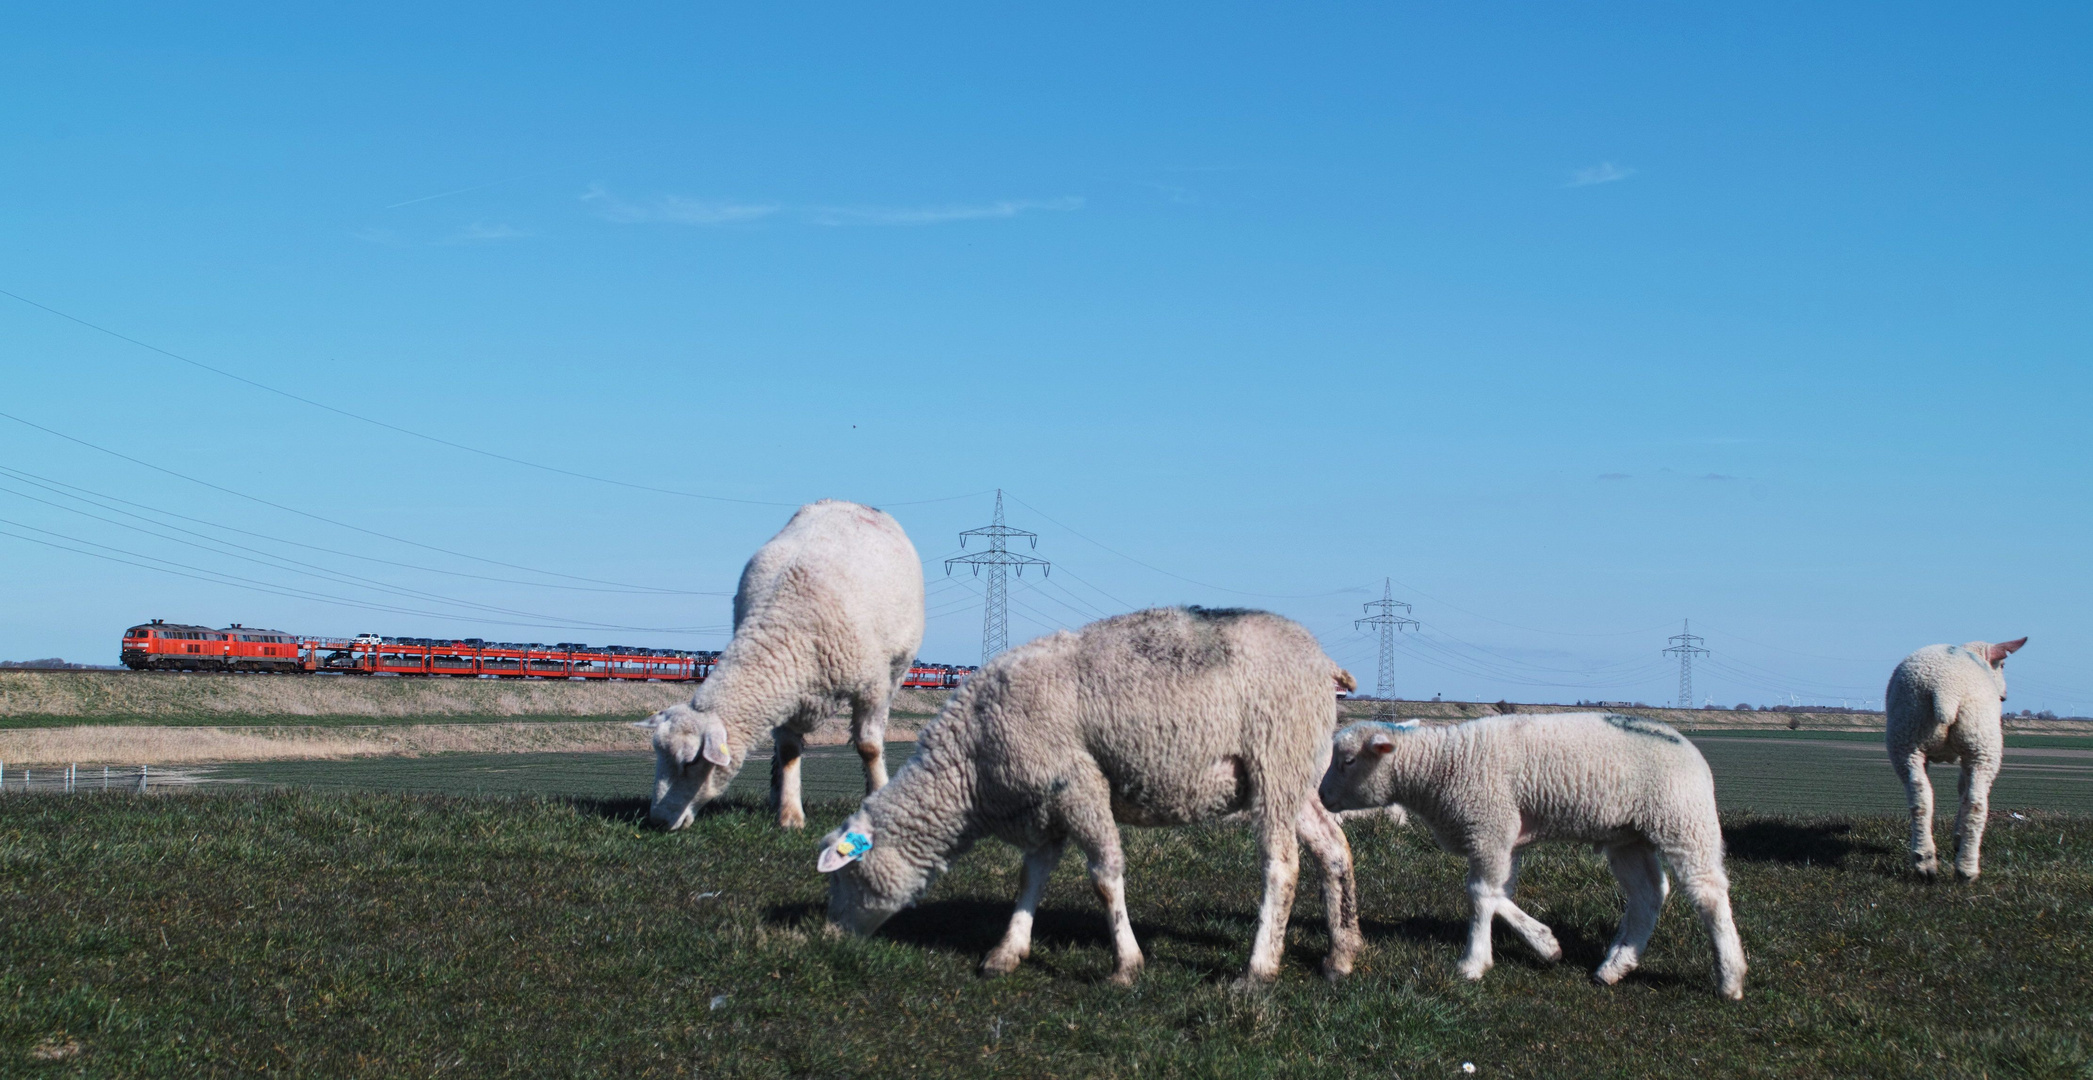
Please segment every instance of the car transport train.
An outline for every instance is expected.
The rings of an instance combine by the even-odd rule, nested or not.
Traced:
[[[119,658],[126,668],[142,671],[270,672],[290,674],[331,673],[369,675],[677,681],[702,682],[718,663],[719,652],[560,643],[490,642],[480,638],[444,639],[361,634],[351,638],[309,637],[233,624],[222,629],[154,620],[125,630]],[[917,662],[902,685],[916,688],[951,689],[975,668]]]

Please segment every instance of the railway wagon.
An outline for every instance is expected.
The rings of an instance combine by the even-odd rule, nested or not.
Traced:
[[[719,658],[719,652],[563,643],[490,642],[479,638],[455,639],[358,635],[352,638],[306,637],[234,624],[223,629],[154,620],[125,630],[119,659],[133,670],[307,673],[474,678],[521,678],[698,682],[710,675]],[[955,689],[974,667],[918,662],[910,669],[903,686],[932,689]]]

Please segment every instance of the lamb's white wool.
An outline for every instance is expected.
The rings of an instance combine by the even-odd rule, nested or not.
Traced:
[[[921,734],[915,757],[822,844],[819,868],[831,872],[830,917],[844,928],[867,934],[920,897],[951,862],[983,836],[1003,839],[1025,852],[1020,896],[1005,937],[983,962],[985,973],[1007,973],[1029,954],[1032,920],[1049,877],[1069,840],[1085,854],[1094,886],[1109,913],[1117,960],[1113,981],[1130,984],[1143,964],[1125,904],[1122,851],[1117,823],[1178,826],[1246,810],[1263,852],[1265,892],[1247,978],[1260,982],[1276,977],[1298,872],[1297,837],[1321,861],[1332,946],[1323,968],[1332,978],[1348,973],[1360,941],[1350,856],[1342,828],[1315,798],[1314,785],[1327,756],[1336,714],[1334,685],[1353,685],[1305,629],[1281,617],[1256,611],[1171,608],[1130,613],[1036,640],[998,656],[969,679]]]
[[[2004,643],[1971,642],[1960,646],[1932,645],[1910,654],[1894,669],[1886,693],[1886,746],[1891,763],[1906,786],[1911,818],[1910,852],[1913,869],[1931,879],[1939,870],[1932,830],[1934,799],[1926,768],[1927,762],[1961,762],[1960,802],[1955,829],[1957,844],[1955,866],[1958,876],[1973,879],[1980,873],[1980,844],[1988,813],[1988,793],[2002,765],[2003,743],[2001,707],[2007,696],[2003,665],[2006,658],[2025,644],[2026,638]]]
[[[771,795],[781,826],[801,828],[800,759],[804,736],[841,707],[850,707],[852,737],[865,765],[868,792],[885,785],[884,730],[892,700],[914,660],[923,633],[923,584],[919,557],[899,524],[882,511],[843,501],[825,500],[805,506],[747,562],[734,599],[734,634],[710,677],[700,685],[691,702],[671,707],[641,723],[654,728],[658,767],[650,817],[671,830],[688,824],[698,807],[721,794],[745,763],[750,746],[766,731],[775,739]]]
[[[1746,965],[1731,911],[1712,777],[1700,753],[1671,727],[1644,718],[1598,713],[1496,716],[1445,727],[1411,727],[1368,722],[1350,725],[1338,733],[1319,794],[1332,810],[1401,803],[1447,850],[1468,857],[1472,918],[1468,946],[1456,969],[1468,979],[1479,979],[1492,965],[1492,920],[1501,916],[1543,959],[1558,960],[1562,952],[1552,932],[1512,901],[1520,849],[1538,840],[1590,841],[1603,850],[1628,902],[1623,922],[1594,978],[1611,985],[1637,966],[1668,892],[1665,863],[1695,906],[1714,946],[1717,992],[1733,999],[1741,997]]]

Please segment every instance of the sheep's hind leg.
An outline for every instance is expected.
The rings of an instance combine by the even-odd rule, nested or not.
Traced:
[[[1612,985],[1638,966],[1668,893],[1669,887],[1655,847],[1640,841],[1608,845],[1604,854],[1625,898],[1625,910],[1617,934],[1592,978],[1601,984]]]
[[[1030,955],[1034,917],[1050,878],[1062,855],[1064,845],[1060,842],[1053,842],[1026,853],[1024,858],[1019,897],[1006,933],[1000,944],[987,956],[982,965],[983,975],[1000,975],[1009,973]]]
[[[875,702],[868,702],[862,698],[854,699],[852,705],[852,738],[865,770],[867,795],[885,786],[889,777],[884,761],[884,734],[892,694]]]
[[[1910,818],[1910,863],[1915,872],[1928,879],[1934,878],[1939,870],[1933,834],[1934,795],[1928,775],[1925,751],[1921,748],[1913,748],[1903,755],[1892,757],[1892,764],[1906,787]]]
[[[1276,979],[1283,953],[1286,931],[1299,875],[1299,843],[1295,832],[1297,815],[1289,815],[1275,803],[1267,802],[1258,809],[1258,837],[1264,870],[1265,888],[1248,970],[1240,985],[1268,983]]]
[[[1958,877],[1973,881],[1980,874],[1980,847],[1988,816],[1988,794],[2001,765],[1995,757],[1975,758],[1965,753],[1958,788],[1960,800],[1955,830],[1956,838],[1955,871]]]
[[[1732,1000],[1741,999],[1747,964],[1733,918],[1728,891],[1728,882],[1718,845],[1712,853],[1667,850],[1666,857],[1676,872],[1681,889],[1697,910],[1715,952],[1715,978],[1718,994]]]
[[[771,807],[776,812],[778,825],[787,828],[802,828],[806,824],[802,800],[801,767],[804,739],[799,733],[780,727],[774,731],[774,755],[772,765],[771,792]]]
[[[1356,888],[1348,840],[1338,819],[1322,806],[1318,798],[1313,796],[1304,800],[1297,824],[1297,833],[1324,870],[1324,907],[1332,947],[1323,964],[1324,976],[1334,980],[1350,974],[1363,941],[1359,920]]]

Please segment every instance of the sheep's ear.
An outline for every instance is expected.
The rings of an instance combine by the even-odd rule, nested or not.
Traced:
[[[731,752],[728,745],[727,733],[722,722],[714,716],[705,726],[702,736],[700,755],[706,760],[717,766],[725,767],[731,763]]]
[[[1990,645],[1987,661],[1993,666],[1999,665],[2010,655],[2025,645],[2028,637],[2023,637],[2014,641]]]
[[[1383,733],[1377,733],[1370,738],[1365,748],[1367,752],[1371,753],[1377,756],[1384,756],[1392,753],[1395,747],[1394,739],[1390,735]]]
[[[824,846],[819,856],[817,868],[821,873],[829,873],[861,858],[872,848],[872,838],[865,832],[847,831],[832,843]]]
[[[665,721],[665,714],[657,713],[644,719],[631,723],[634,727],[652,731],[657,730]]]

